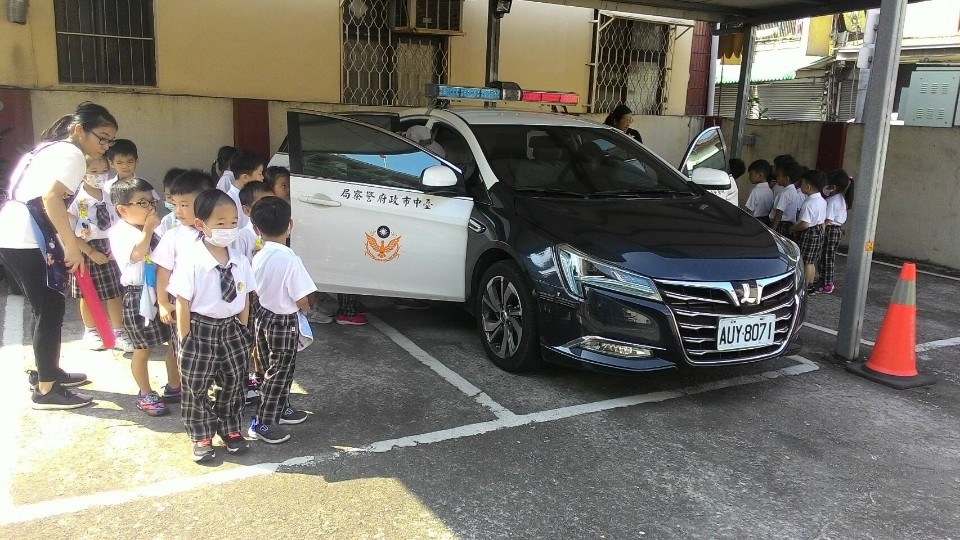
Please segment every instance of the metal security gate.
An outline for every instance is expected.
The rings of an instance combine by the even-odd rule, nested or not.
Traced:
[[[344,2],[341,13],[343,36],[342,61],[342,103],[381,106],[426,106],[428,101],[423,92],[427,83],[446,83],[449,61],[447,37],[443,35],[410,34],[396,31],[398,5],[389,0],[366,0],[362,2]]]
[[[672,53],[676,30],[676,25],[663,24],[613,15],[603,11],[597,11],[596,27],[594,34],[594,60],[591,66],[591,84],[590,111],[596,113],[608,112],[621,103],[629,106],[635,115],[657,115],[662,114],[668,93],[668,74],[672,64]]]

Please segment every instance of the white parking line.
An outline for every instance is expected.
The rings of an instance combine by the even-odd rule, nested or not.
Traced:
[[[474,385],[436,359],[394,328],[379,318],[368,313],[367,317],[369,322],[382,333],[418,360],[469,397],[473,398],[480,405],[488,409],[498,418],[509,418],[517,415],[504,407]]]
[[[630,396],[521,415],[514,415],[438,431],[376,442],[362,448],[293,458],[280,463],[267,463],[191,477],[182,477],[128,490],[116,490],[63,499],[57,499],[13,507],[11,511],[0,513],[0,525],[12,524],[64,515],[91,509],[115,506],[142,499],[156,499],[201,488],[276,473],[282,468],[311,466],[350,455],[387,452],[397,448],[417,446],[475,436],[507,428],[547,422],[647,403],[655,403],[716,390],[757,383],[781,377],[793,376],[818,370],[818,364],[799,356],[790,356],[797,364],[776,370],[719,380],[675,390]]]
[[[939,340],[918,344],[916,347],[916,352],[919,353],[926,352],[937,349],[960,345],[960,337]]]
[[[2,400],[3,410],[7,411],[6,422],[7,435],[0,438],[0,515],[8,515],[13,507],[12,492],[12,480],[19,451],[19,437],[23,405],[22,394],[9,391],[1,391],[6,396]],[[2,344],[0,348],[0,363],[3,367],[0,371],[0,377],[12,385],[16,381],[22,381],[15,373],[22,368],[23,356],[24,322],[23,318],[24,308],[24,297],[7,293],[4,305]]]
[[[832,329],[807,322],[805,322],[802,324],[806,327],[835,336],[837,336],[838,332]],[[861,339],[861,343],[866,345],[873,346],[875,345],[875,342],[865,339]]]
[[[960,281],[960,278],[943,274],[928,271],[917,269],[918,273],[937,277],[956,281]],[[871,264],[878,264],[898,269],[901,268],[901,265],[871,259]],[[837,256],[838,255],[846,257],[848,255],[844,253],[837,252]]]

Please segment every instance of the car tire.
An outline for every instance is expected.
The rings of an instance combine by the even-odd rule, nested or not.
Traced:
[[[531,370],[541,364],[535,302],[527,279],[516,264],[511,261],[501,261],[492,265],[484,274],[475,295],[477,328],[481,343],[489,359],[498,367],[509,372],[519,372]]]

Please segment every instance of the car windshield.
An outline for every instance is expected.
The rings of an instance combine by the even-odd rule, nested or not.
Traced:
[[[537,192],[559,196],[665,196],[690,195],[694,193],[678,172],[650,154],[627,137],[609,129],[565,126],[479,125],[472,127],[488,162],[499,180],[518,191]]]

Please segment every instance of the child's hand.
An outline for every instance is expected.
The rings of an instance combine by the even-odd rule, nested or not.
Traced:
[[[150,213],[148,214],[144,223],[144,230],[153,231],[159,226],[160,222],[159,214],[157,213],[156,209],[151,209]]]
[[[108,263],[109,261],[108,257],[104,254],[98,251],[94,250],[88,256],[93,263],[97,265],[103,265]]]
[[[160,301],[162,302],[158,302],[158,308],[161,321],[166,324],[172,324],[176,322],[175,313],[175,307],[172,303],[168,302],[164,302]]]

